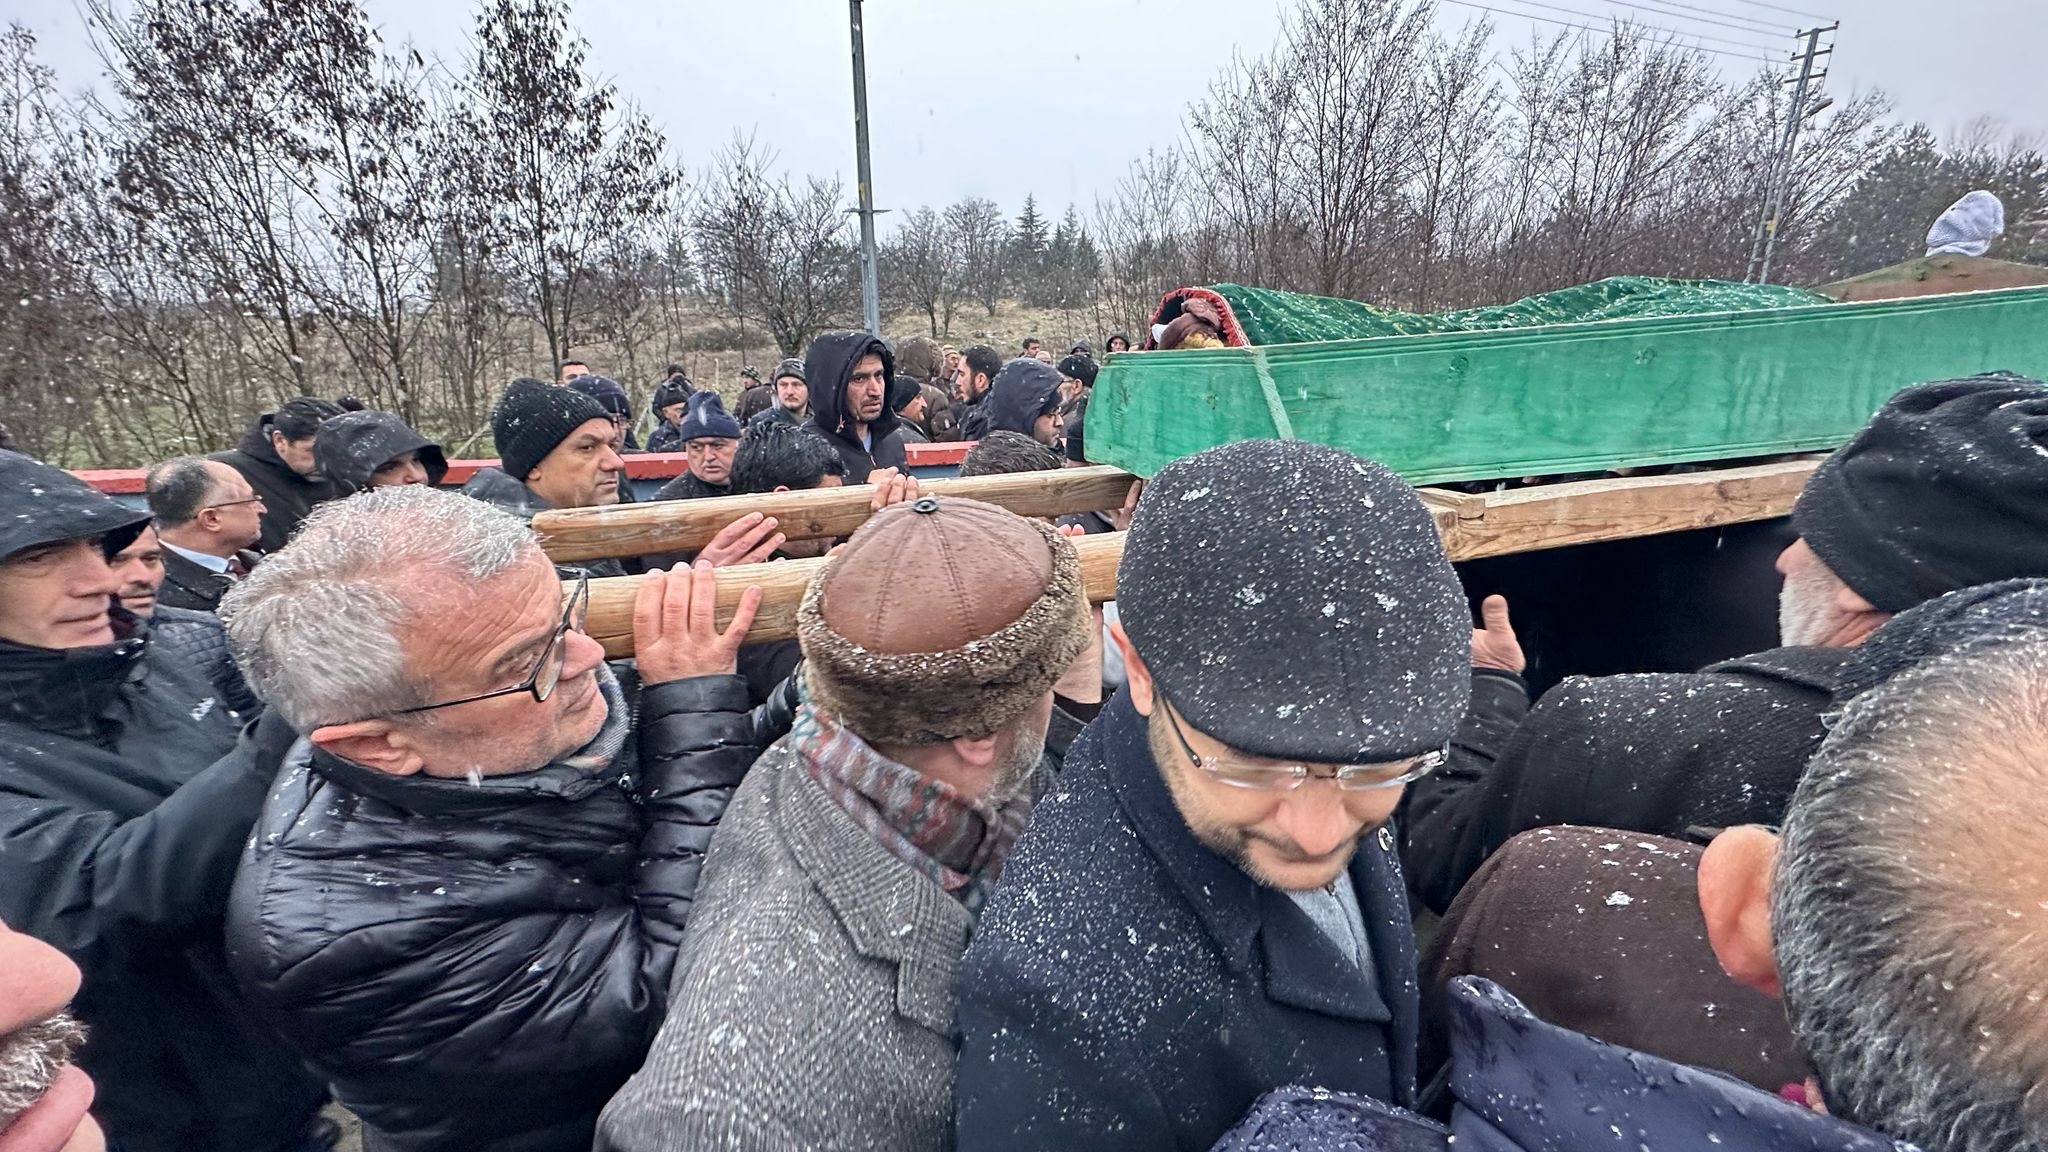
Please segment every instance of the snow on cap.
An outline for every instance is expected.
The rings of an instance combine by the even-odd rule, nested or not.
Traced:
[[[1464,596],[1427,509],[1406,482],[1379,463],[1330,447],[1297,441],[1257,440],[1229,444],[1172,462],[1147,484],[1130,529],[1117,576],[1121,623],[1156,682],[1180,714],[1201,731],[1251,756],[1340,764],[1392,762],[1441,749],[1468,706],[1471,620]]]

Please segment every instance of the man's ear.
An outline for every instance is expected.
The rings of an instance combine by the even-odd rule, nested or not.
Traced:
[[[1108,631],[1122,658],[1126,676],[1126,688],[1135,709],[1142,715],[1150,717],[1154,706],[1154,684],[1148,669],[1129,638],[1120,621],[1109,625]]]
[[[1773,869],[1779,836],[1760,826],[1742,826],[1725,829],[1707,846],[1698,866],[1698,897],[1710,944],[1721,967],[1735,980],[1775,999],[1781,994],[1772,946],[1769,900]]]
[[[307,738],[316,746],[331,754],[374,770],[397,776],[420,774],[425,763],[408,738],[406,731],[387,719],[372,719],[347,724],[326,726],[315,729]]]
[[[978,738],[955,738],[949,741],[955,754],[963,764],[976,769],[988,768],[995,762],[997,737],[991,735]]]

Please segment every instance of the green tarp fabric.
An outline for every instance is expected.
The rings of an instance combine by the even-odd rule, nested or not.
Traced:
[[[1757,310],[1830,303],[1830,298],[1800,288],[1715,281],[1622,276],[1532,296],[1504,305],[1432,314],[1408,313],[1354,301],[1226,284],[1212,286],[1228,301],[1252,345],[1269,345],[1406,335],[1522,328],[1554,324]]]

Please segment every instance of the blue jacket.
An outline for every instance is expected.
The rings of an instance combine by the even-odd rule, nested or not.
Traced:
[[[1726,1076],[1621,1048],[1539,1020],[1501,987],[1479,977],[1461,977],[1447,986],[1452,1015],[1452,1091],[1455,1101],[1449,1129],[1378,1101],[1298,1088],[1272,1093],[1214,1148],[1218,1152],[1329,1152],[1362,1149],[1384,1152],[1534,1152],[1556,1149],[1652,1149],[1656,1152],[1902,1152],[1906,1147],[1867,1129],[1807,1109]]]
[[[958,987],[957,1025],[962,1045],[955,1088],[957,1148],[962,1152],[1017,1149],[1207,1150],[1262,1094],[1286,1084],[1306,1083],[1413,1104],[1418,1010],[1414,940],[1393,837],[1383,831],[1365,838],[1350,868],[1377,972],[1370,984],[1285,893],[1262,887],[1189,833],[1148,750],[1144,718],[1119,694],[1069,750],[1064,772],[1015,849],[964,960]]]

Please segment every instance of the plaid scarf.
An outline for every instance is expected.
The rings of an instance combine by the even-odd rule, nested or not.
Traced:
[[[862,739],[806,703],[799,708],[790,734],[791,746],[812,776],[855,821],[896,857],[932,880],[956,899],[977,920],[1012,845],[1027,824],[1043,782],[1035,772],[1031,782],[1001,807],[965,796],[948,785],[880,755]]]

